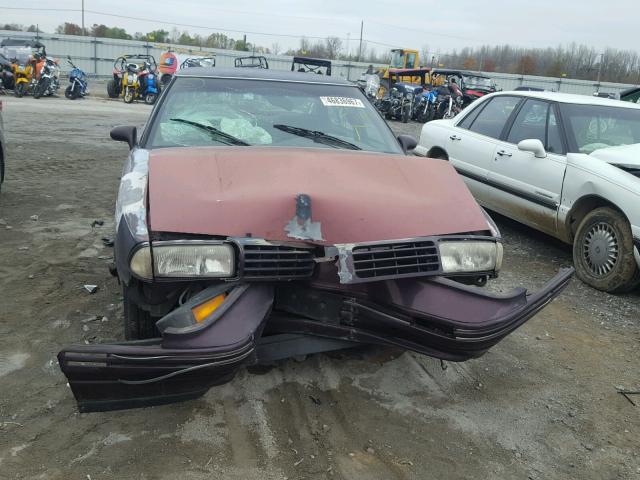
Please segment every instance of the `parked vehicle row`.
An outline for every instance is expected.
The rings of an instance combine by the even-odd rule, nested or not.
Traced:
[[[18,40],[6,39],[2,41],[1,48],[4,53],[0,54],[0,79],[5,89],[12,89],[15,95],[20,98],[26,95],[31,95],[36,99],[57,94],[60,87],[60,69],[58,60],[48,55],[43,44],[29,40]],[[66,57],[72,69],[69,73],[69,85],[65,90],[65,98],[74,99],[87,95],[87,76],[82,70],[74,65],[70,57]]]
[[[429,122],[423,126],[415,154],[448,161],[458,172],[481,205],[572,244],[574,263],[579,278],[595,288],[609,292],[621,292],[635,288],[640,281],[640,106],[627,102],[551,92],[515,92],[493,93],[481,99],[454,119]]]
[[[155,59],[152,55],[142,54],[127,54],[116,58],[111,79],[107,83],[107,93],[110,98],[115,98],[122,97],[125,103],[131,103],[139,99],[150,105],[154,104],[160,92],[160,88],[158,80],[158,67]]]
[[[489,93],[496,91],[495,83],[488,77],[466,71],[422,68],[390,68],[385,71],[386,76],[380,83],[380,87],[374,96],[369,92],[368,96],[387,119],[398,119],[406,122],[410,119],[423,123],[440,118],[452,118],[474,101]],[[368,78],[373,75],[365,72],[358,84],[364,89]]]

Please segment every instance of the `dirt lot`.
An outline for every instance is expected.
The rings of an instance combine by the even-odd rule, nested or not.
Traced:
[[[314,356],[302,362],[286,361],[265,372],[242,372],[231,384],[210,391],[204,398],[176,405],[113,413],[78,414],[70,391],[54,357],[63,344],[123,339],[121,297],[116,280],[106,272],[111,253],[100,238],[113,236],[113,210],[118,179],[128,147],[108,140],[108,129],[117,124],[143,124],[150,109],[143,105],[125,105],[121,101],[3,98],[8,144],[7,177],[0,198],[0,478],[77,479],[427,479],[640,479],[640,396],[635,396],[636,407],[615,391],[617,387],[639,389],[640,292],[616,297],[597,292],[574,280],[563,296],[482,358],[462,364],[445,364],[417,355],[374,347]],[[572,260],[569,249],[555,240],[501,218],[496,219],[506,239],[504,271],[492,288],[508,289],[519,284],[534,289]],[[419,125],[392,125],[417,135]],[[100,286],[93,296],[81,288],[86,283]],[[94,220],[104,220],[104,226],[91,226]]]

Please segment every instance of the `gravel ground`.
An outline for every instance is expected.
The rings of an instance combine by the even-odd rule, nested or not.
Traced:
[[[591,289],[574,280],[562,296],[482,358],[461,364],[444,364],[425,357],[391,349],[367,347],[336,353],[315,355],[302,362],[285,361],[268,370],[242,371],[230,384],[212,390],[201,399],[174,405],[112,413],[78,414],[69,388],[55,361],[55,354],[65,343],[122,340],[122,312],[120,288],[105,268],[112,254],[100,238],[113,235],[113,206],[126,145],[108,140],[108,129],[117,124],[143,125],[150,108],[93,98],[73,102],[60,98],[3,98],[8,149],[7,176],[0,198],[0,478],[77,479],[370,479],[629,479],[640,478],[640,396],[634,405],[616,392],[616,387],[639,389],[640,292],[615,297]],[[503,291],[519,285],[535,290],[561,267],[571,264],[571,249],[557,241],[499,216],[495,218],[505,237],[505,269],[491,287]],[[394,131],[418,135],[420,125],[393,123]],[[99,291],[91,296],[81,285],[97,283]],[[91,226],[95,219],[104,220],[104,226]]]

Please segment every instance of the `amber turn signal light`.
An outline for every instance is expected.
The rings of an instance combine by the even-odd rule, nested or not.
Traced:
[[[221,294],[193,308],[192,309],[192,313],[196,321],[196,322],[200,323],[208,317],[217,310],[226,298],[226,294]]]

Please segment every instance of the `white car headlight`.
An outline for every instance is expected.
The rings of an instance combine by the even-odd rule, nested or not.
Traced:
[[[498,242],[469,240],[467,241],[439,241],[439,247],[440,255],[443,272],[448,274],[455,273],[467,273],[476,272],[497,271],[501,268],[503,251],[502,244]]]
[[[233,247],[228,244],[183,244],[153,245],[153,267],[151,263],[151,253],[148,246],[138,249],[131,258],[130,266],[133,273],[142,278],[150,279],[154,276],[169,278],[221,278],[233,276],[235,271],[235,257]]]

